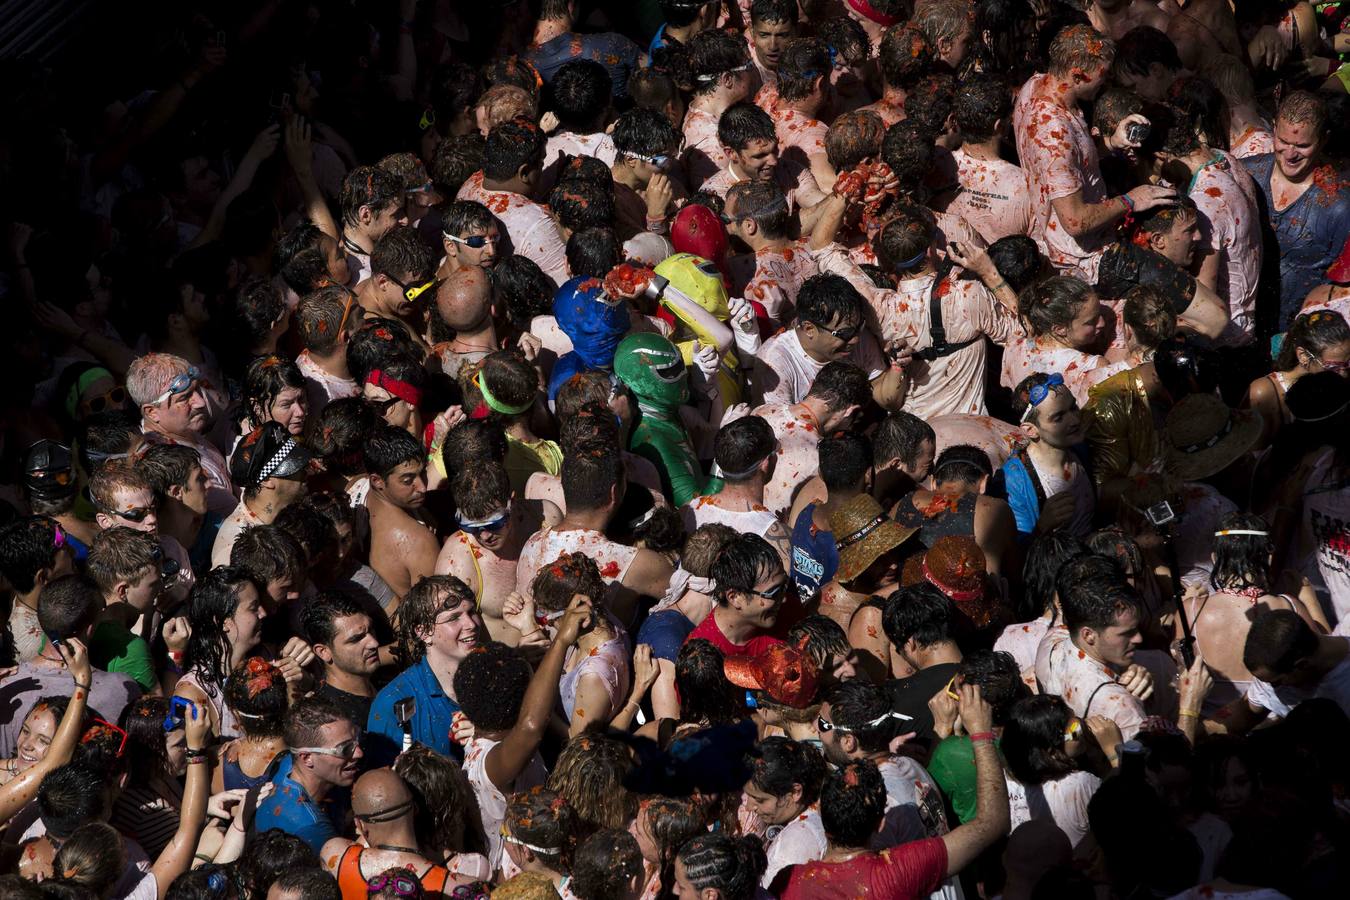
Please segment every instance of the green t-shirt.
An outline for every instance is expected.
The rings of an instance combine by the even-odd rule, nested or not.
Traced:
[[[123,674],[133,679],[146,691],[152,691],[157,683],[156,672],[147,642],[119,624],[106,621],[97,625],[93,632],[89,649],[90,662],[96,668],[112,673]]]
[[[961,823],[967,823],[975,817],[977,810],[977,788],[976,767],[972,743],[967,735],[952,735],[942,740],[933,751],[928,768],[930,774],[948,798]]]

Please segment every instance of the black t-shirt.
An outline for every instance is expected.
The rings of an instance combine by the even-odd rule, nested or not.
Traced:
[[[884,684],[890,697],[893,710],[909,717],[912,721],[902,722],[899,733],[916,732],[915,741],[923,741],[931,745],[936,742],[933,718],[927,702],[939,691],[943,689],[957,672],[958,663],[942,663],[920,670],[908,678],[890,680]]]
[[[368,720],[370,708],[374,698],[358,696],[336,688],[325,682],[318,689],[317,693],[321,696],[334,702],[350,720],[354,724],[359,728],[364,729]]]

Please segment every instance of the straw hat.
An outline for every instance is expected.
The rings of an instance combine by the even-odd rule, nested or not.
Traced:
[[[800,709],[811,705],[816,696],[818,685],[818,669],[813,659],[801,649],[785,643],[779,643],[754,656],[728,656],[724,663],[724,675],[732,684],[750,690],[762,691],[775,701],[791,707]]]
[[[868,494],[860,494],[830,515],[831,529],[837,545],[840,559],[836,578],[842,582],[848,582],[859,576],[882,555],[900,546],[919,530],[914,527],[906,527],[889,518],[876,500]]]
[[[1262,418],[1255,410],[1232,410],[1216,396],[1208,394],[1190,394],[1183,398],[1168,414],[1163,431],[1163,440],[1168,472],[1185,481],[1204,479],[1221,471],[1251,449],[1258,439],[1262,429]]]

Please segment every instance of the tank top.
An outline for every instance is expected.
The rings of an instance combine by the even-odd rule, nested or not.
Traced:
[[[915,506],[915,492],[911,492],[901,499],[895,508],[894,519],[903,526],[918,528],[918,540],[926,547],[930,547],[942,537],[974,534],[974,524],[975,510],[979,495],[974,493],[966,493],[953,505],[945,501],[945,496],[935,492],[926,509],[921,510]]]
[[[343,900],[368,900],[369,896],[367,878],[362,872],[360,862],[366,848],[354,843],[346,849],[339,863],[336,877]],[[433,864],[418,878],[427,897],[442,896],[450,876],[448,871],[445,867]],[[372,877],[380,873],[370,873]]]
[[[813,523],[813,517],[817,504],[813,503],[804,508],[794,524],[790,539],[791,547],[791,576],[802,600],[806,601],[818,595],[823,585],[833,579],[839,564],[838,549],[831,531],[818,529]]]
[[[242,769],[238,761],[236,745],[232,742],[222,749],[221,760],[223,785],[225,790],[257,788],[272,780],[283,754],[279,754],[268,764],[263,773],[257,776],[249,776]]]
[[[196,688],[205,696],[214,713],[219,724],[219,737],[223,739],[235,738],[242,735],[242,730],[234,713],[224,701],[222,691],[214,688],[209,688],[202,682],[199,668],[195,666],[179,678],[180,683],[186,683]]]

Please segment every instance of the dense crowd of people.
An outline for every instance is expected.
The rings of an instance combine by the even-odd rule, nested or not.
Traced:
[[[7,60],[0,166],[0,291],[12,314],[0,358],[0,586],[10,602],[0,655],[0,896],[17,900],[470,900],[570,900],[1327,898],[1350,892],[1350,184],[1350,3],[1293,0],[360,0],[75,6],[61,56]]]

